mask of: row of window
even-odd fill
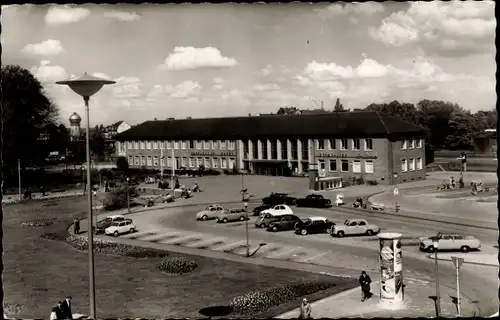
[[[362,160],[350,160],[344,159],[340,160],[340,167],[338,168],[338,159],[328,159],[328,170],[331,172],[338,172],[336,171],[345,172],[362,173]],[[364,173],[374,173],[374,160],[364,160]],[[326,164],[327,160],[318,160],[319,173],[326,172]]]
[[[170,149],[194,149],[203,150],[201,149],[210,150],[235,150],[235,146],[236,142],[233,140],[207,140],[203,141],[197,140],[182,140],[178,141],[127,141],[127,150],[147,150]],[[124,143],[120,143],[119,151],[124,151]]]
[[[422,148],[423,143],[423,139],[417,138],[412,138],[408,139],[402,139],[401,142],[401,150],[404,150],[418,148]]]
[[[362,144],[361,146],[363,140],[363,149],[366,151],[373,151],[373,139],[369,138],[363,139],[348,139],[344,138],[345,139],[339,139],[339,150],[349,150],[349,140],[351,141],[351,149],[357,151],[361,150]],[[315,141],[317,150],[325,150],[328,143],[328,150],[337,150],[337,139],[329,139],[327,140],[323,139],[319,139]]]
[[[423,162],[422,158],[418,157],[420,158],[401,159],[401,172],[405,172],[418,170],[422,170],[423,168]]]
[[[138,166],[164,166],[171,169],[173,165],[176,170],[182,167],[187,168],[198,168],[202,165],[206,168],[213,168],[232,169],[236,164],[236,159],[233,157],[228,158],[224,157],[218,158],[220,157],[175,157],[173,162],[173,157],[165,157],[161,158],[157,156],[129,156],[128,159],[129,163]]]

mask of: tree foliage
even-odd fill
[[[126,158],[122,156],[121,156],[117,158],[116,164],[117,170],[122,172],[125,173],[127,172],[129,168],[129,164]]]
[[[337,97],[336,102],[334,108],[334,112],[344,112],[346,111],[343,106],[340,102],[340,99],[338,98]]]

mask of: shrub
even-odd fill
[[[163,261],[158,268],[161,271],[169,274],[178,275],[193,272],[197,267],[196,262],[188,260],[178,257],[172,257],[174,258],[167,259]]]
[[[45,219],[39,219],[37,220],[30,221],[24,222],[20,225],[22,226],[33,227],[41,227],[51,225],[54,223],[54,220],[50,219],[51,220]]]
[[[129,198],[127,198],[127,186],[122,186],[117,188],[116,188],[109,193],[104,201],[104,210],[116,210],[128,207],[126,202],[139,195],[138,194],[137,189],[133,186],[128,187],[129,194]]]
[[[379,184],[377,180],[373,179],[369,180],[367,180],[366,183],[371,186],[374,186]]]
[[[232,299],[229,304],[233,309],[233,313],[236,314],[249,316],[250,315],[255,315],[266,311],[271,308],[284,303],[292,301],[300,297],[304,296],[336,286],[334,283],[322,282],[303,282],[305,283],[285,284],[281,284],[261,290],[250,292],[244,295]]]

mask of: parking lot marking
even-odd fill
[[[168,233],[161,233],[145,237],[140,239],[142,241],[157,242],[161,240],[169,238],[177,237],[179,236],[179,232],[170,232]]]
[[[204,247],[208,248],[212,246],[213,244],[218,243],[218,245],[225,242],[226,239],[224,238],[212,238],[208,239],[202,239],[201,241],[195,242],[190,243],[185,246],[195,248]]]
[[[190,235],[188,236],[187,236],[179,238],[169,239],[161,241],[159,241],[160,243],[169,244],[181,244],[181,243],[189,241],[191,239],[198,239],[200,238],[199,235]]]
[[[278,259],[289,255],[291,254],[299,248],[293,248],[289,250],[283,252],[283,251],[274,252],[266,256],[266,257],[274,259]]]
[[[212,248],[212,250],[217,251],[226,251],[244,244],[246,244],[246,241],[244,240],[242,240],[240,241],[228,244],[225,244],[221,246],[218,246],[214,248]]]
[[[142,237],[149,236],[153,235],[157,233],[157,231],[153,231],[149,230],[151,231],[142,231],[131,233],[124,234],[120,236],[121,238],[134,239],[138,239]]]
[[[331,252],[329,251],[324,251],[326,252],[321,253],[305,259],[301,259],[298,261],[303,262],[307,262],[312,260],[323,256]]]

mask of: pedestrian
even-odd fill
[[[60,320],[65,319],[64,314],[63,306],[61,301],[58,301],[57,303],[56,310],[56,314],[57,320]]]
[[[370,286],[371,282],[371,278],[367,275],[365,271],[362,271],[359,280],[360,286],[361,284],[362,293],[362,297],[361,302],[363,302],[371,296],[370,290],[371,290]]]
[[[74,234],[76,235],[80,233],[80,222],[78,218],[75,218],[74,221]]]
[[[72,316],[72,308],[71,310],[72,305],[71,300],[71,296],[67,296],[65,300],[63,301],[62,305],[64,319],[73,319]]]
[[[300,307],[300,312],[299,319],[311,319],[311,307],[306,298],[304,298]]]
[[[55,307],[52,307],[52,310],[50,314],[50,320],[58,320],[57,313],[57,307],[53,306]]]
[[[40,191],[43,197],[44,195],[45,197],[45,189],[43,185],[42,185],[40,189]]]

